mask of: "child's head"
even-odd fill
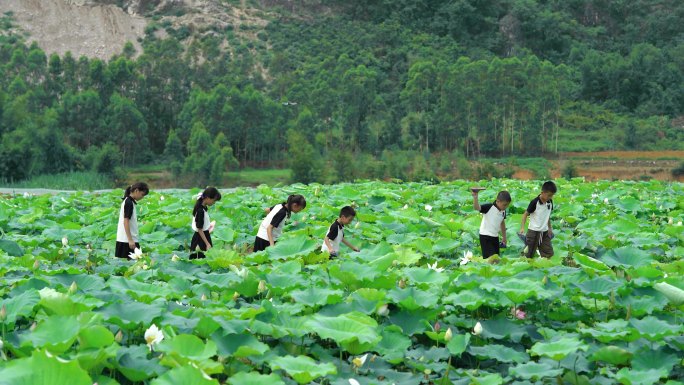
[[[198,213],[202,206],[210,206],[221,199],[221,194],[216,188],[212,187],[207,187],[202,193],[197,196],[197,200],[193,209],[193,215],[196,215]]]
[[[127,187],[124,193],[123,199],[130,197],[136,201],[143,199],[149,192],[149,188],[147,184],[143,182],[137,182]]]
[[[510,204],[512,199],[510,193],[507,191],[500,191],[497,196],[496,200],[496,204],[501,210],[505,210]]]
[[[338,220],[339,223],[343,225],[347,225],[352,222],[356,215],[356,213],[354,209],[350,206],[345,206],[340,210],[340,214]]]
[[[554,182],[550,181],[546,181],[542,186],[542,191],[540,195],[546,201],[552,199],[556,192],[557,192],[557,188]]]
[[[297,194],[295,195],[290,195],[287,200],[286,205],[288,209],[288,216],[290,211],[291,212],[297,213],[303,210],[306,206],[306,201],[304,197],[301,195]]]
[[[221,195],[219,191],[214,187],[207,187],[203,192],[201,195],[200,199],[201,199],[204,205],[209,206],[213,205],[216,201],[220,201],[221,199]]]

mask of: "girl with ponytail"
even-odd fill
[[[123,201],[120,208],[119,222],[118,223],[115,256],[119,258],[130,258],[130,255],[140,248],[138,235],[138,226],[135,205],[149,193],[149,188],[147,184],[142,182],[138,182],[127,187],[124,192]]]
[[[193,210],[193,217],[191,225],[194,232],[191,242],[190,249],[191,250],[190,259],[206,258],[202,251],[207,251],[213,247],[210,233],[213,229],[210,222],[208,211],[208,207],[214,205],[216,202],[221,200],[221,194],[215,187],[207,187],[202,193],[198,194]]]
[[[303,196],[298,194],[289,196],[286,202],[274,206],[265,210],[267,214],[260,226],[255,241],[254,248],[254,252],[265,250],[268,246],[274,246],[282,232],[286,219],[290,218],[291,213],[297,213],[303,210],[306,206],[306,201]]]

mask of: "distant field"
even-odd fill
[[[597,152],[567,152],[561,153],[561,158],[578,158],[585,159],[598,158],[621,159],[663,159],[684,160],[684,151],[599,151]]]

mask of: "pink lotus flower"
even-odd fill
[[[524,320],[526,317],[526,313],[522,310],[518,308],[513,307],[511,310],[511,315],[520,320]]]

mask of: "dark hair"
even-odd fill
[[[340,211],[340,217],[355,217],[356,215],[356,211],[350,206],[344,206]]]
[[[125,199],[130,196],[130,194],[136,190],[143,192],[146,196],[149,192],[149,188],[147,184],[143,182],[138,182],[128,186],[125,190],[124,195],[122,199]]]
[[[214,187],[207,187],[198,198],[193,209],[193,216],[197,214],[197,212],[201,209],[203,202],[204,198],[214,199],[217,201],[221,201],[221,195],[219,191]]]
[[[542,186],[542,192],[548,192],[555,193],[557,192],[557,188],[554,182],[550,181],[546,181]]]
[[[305,197],[299,194],[294,194],[296,195],[289,195],[287,201],[282,204],[286,206],[287,216],[289,218],[291,214],[291,206],[292,204],[296,204],[302,207],[302,208],[306,208],[306,202]]]
[[[511,196],[509,192],[504,190],[504,191],[499,192],[496,199],[503,202],[511,202]]]

